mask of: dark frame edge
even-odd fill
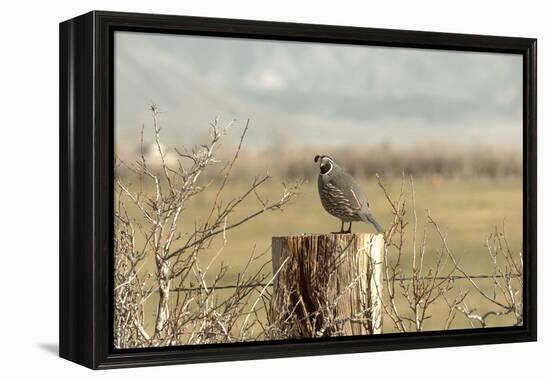
[[[537,302],[537,187],[537,79],[537,39],[529,39],[523,55],[523,117],[524,139],[523,143],[524,175],[524,199],[523,203],[524,221],[523,227],[524,279],[524,313],[527,317],[524,322],[532,342],[537,340],[537,315],[538,311]],[[525,215],[528,209],[529,215]]]
[[[94,325],[95,312],[94,291],[94,261],[92,217],[93,189],[94,176],[92,175],[93,159],[92,147],[94,124],[92,116],[94,105],[94,88],[93,59],[95,47],[93,32],[94,13],[91,12],[59,24],[59,95],[60,99],[59,112],[60,143],[59,148],[59,200],[60,204],[59,253],[59,356],[90,368],[96,368],[93,352],[96,343]]]
[[[191,348],[186,351],[173,350],[110,354],[104,357],[94,369],[112,369],[132,367],[143,367],[163,365],[188,364],[245,360],[278,359],[282,358],[327,355],[354,354],[389,351],[487,345],[513,343],[524,343],[536,341],[536,337],[525,329],[509,330],[497,329],[493,332],[485,330],[481,333],[479,328],[472,331],[462,330],[446,331],[444,335],[438,331],[423,333],[388,334],[380,335],[370,341],[360,339],[354,340],[329,341],[290,342],[276,342],[260,346],[244,346],[230,347],[238,344],[230,344],[222,348],[209,348],[203,347]]]

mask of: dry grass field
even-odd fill
[[[426,266],[428,267],[442,247],[433,227],[427,224],[426,214],[428,210],[447,237],[448,246],[468,274],[493,274],[492,259],[486,247],[488,235],[498,227],[501,231],[503,224],[511,251],[516,254],[521,250],[522,225],[521,178],[490,179],[482,178],[456,179],[426,178],[415,181],[414,186],[419,236],[426,231]],[[251,273],[271,258],[270,247],[272,236],[312,233],[326,233],[339,230],[340,223],[323,210],[317,195],[316,177],[306,178],[296,198],[281,211],[277,210],[263,214],[244,226],[227,232],[224,240],[220,235],[208,249],[200,252],[199,261],[205,265],[213,260],[210,272],[206,275],[207,283],[213,281],[219,265],[227,265],[227,272],[218,285],[230,285],[236,282],[252,252],[266,252],[265,256],[253,263],[249,269]],[[217,190],[216,184],[212,184],[208,189],[194,197],[182,211],[178,227],[184,234],[192,231],[196,223],[200,224],[207,217]],[[361,186],[367,194],[374,214],[383,227],[388,226],[392,219],[391,208],[375,179],[361,181]],[[440,299],[431,307],[431,317],[426,320],[423,330],[440,329],[448,314],[450,308]],[[404,276],[411,275],[412,252],[411,241],[413,214],[411,209],[405,217],[410,224],[406,230],[403,256],[401,266]],[[242,194],[250,184],[241,178],[226,184],[221,202],[226,203]],[[228,216],[228,224],[249,214],[258,208],[260,202],[254,197],[250,197],[233,213]],[[273,178],[258,191],[262,199],[279,199],[283,187],[279,180]],[[154,328],[156,296],[152,295],[145,305],[145,329],[151,332]],[[472,291],[467,300],[469,308],[481,313],[489,310],[491,305],[479,295]],[[382,179],[390,195],[397,197],[403,183],[402,178]],[[459,315],[454,319],[451,328],[480,327],[477,323]],[[511,316],[488,318],[487,326],[509,325],[512,321]],[[450,296],[472,288],[468,281],[456,280]],[[374,232],[372,226],[361,223],[353,223],[353,232]],[[481,288],[490,291],[494,285],[491,279],[481,279],[476,281]],[[151,257],[146,259],[142,271],[154,273],[156,268]],[[139,223],[141,217],[138,209],[128,204],[129,215]],[[406,179],[405,189],[408,205],[412,207],[410,182]],[[390,320],[385,320],[384,332],[396,331]],[[140,188],[145,194],[154,190],[146,184]],[[145,243],[138,233],[135,244],[139,247]],[[135,191],[140,186],[138,180],[129,180]],[[217,294],[222,298],[231,290],[218,290]],[[271,276],[271,265],[266,265],[262,270]],[[265,319],[265,312],[260,309],[258,316]],[[446,269],[451,270],[451,262],[446,262]],[[407,308],[402,298],[399,307]]]

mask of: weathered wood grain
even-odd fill
[[[274,293],[272,299],[271,311],[268,316],[271,324],[291,338],[304,338],[308,337],[373,334],[382,332],[382,315],[379,297],[382,287],[383,235],[361,234],[310,234],[306,235],[272,237],[273,273],[278,273],[274,280]]]

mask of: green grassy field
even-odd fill
[[[428,264],[442,245],[426,222],[427,209],[448,237],[448,245],[464,269],[471,274],[491,274],[491,259],[485,246],[486,239],[497,225],[501,228],[504,221],[506,235],[512,251],[517,254],[522,248],[522,201],[521,178],[496,180],[474,179],[445,181],[436,185],[429,179],[415,181],[416,207],[418,218],[418,234],[422,234],[426,225],[428,235],[426,259]],[[340,222],[326,213],[322,208],[317,191],[316,179],[311,179],[300,188],[300,194],[282,211],[268,212],[237,228],[227,232],[227,245],[216,260],[217,264],[224,263],[230,266],[222,284],[233,284],[246,263],[252,250],[260,251],[269,250],[272,236],[312,233],[326,233],[339,230]],[[183,210],[179,226],[182,232],[190,232],[195,222],[202,221],[210,210],[217,188],[214,183],[209,189],[195,197]],[[392,219],[391,209],[375,180],[361,181],[361,186],[366,193],[373,213],[383,227],[388,226]],[[436,329],[440,327],[448,309],[442,302],[434,304],[432,311],[433,317],[427,321],[425,329]],[[264,199],[277,200],[282,193],[283,187],[275,178],[258,192]],[[222,196],[222,202],[227,202],[245,191],[249,184],[244,182],[229,182]],[[236,221],[262,206],[255,197],[251,197],[229,218]],[[208,263],[222,245],[222,239],[217,239],[214,245],[200,254],[201,262]],[[401,178],[384,181],[391,196],[397,198],[401,187]],[[402,264],[404,272],[410,271],[411,259],[410,236],[407,234],[405,255]],[[484,310],[489,305],[480,297],[473,294],[468,298],[469,307]],[[353,223],[353,232],[374,232],[373,226],[362,223]],[[406,217],[412,222],[412,203],[410,195],[410,185],[407,181],[404,188],[408,193],[409,212]],[[466,318],[457,318],[452,328],[466,328],[470,326]],[[493,326],[510,324],[510,318],[504,317],[491,320]],[[154,296],[148,303],[146,310],[151,317],[150,329],[153,324]],[[457,292],[470,286],[464,281],[457,281],[455,288]],[[388,332],[395,331],[389,320],[385,320],[384,331]],[[140,221],[138,210],[129,206],[130,215]],[[143,270],[154,272],[154,266],[151,259]],[[480,286],[489,288],[493,285],[487,280],[480,280]],[[136,243],[139,248],[144,242],[139,235]],[[271,272],[271,265],[267,265],[264,271]],[[271,258],[268,252],[266,259]]]

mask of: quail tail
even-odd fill
[[[370,223],[373,224],[378,234],[383,233],[383,230],[381,226],[380,225],[370,213],[366,213],[366,214],[361,215],[361,219],[366,223]]]

